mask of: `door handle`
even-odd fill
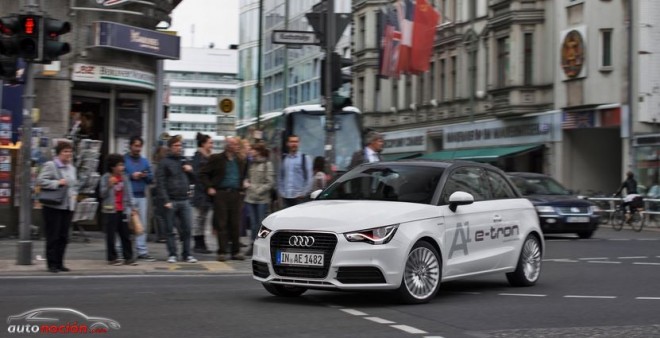
[[[496,222],[500,222],[502,221],[502,217],[498,215],[495,215],[493,218],[493,222],[498,223]]]

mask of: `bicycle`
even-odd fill
[[[625,216],[627,212],[626,211],[626,204],[624,203],[620,204],[614,212],[612,216],[612,226],[615,231],[620,231],[626,223],[630,224],[634,231],[639,232],[642,230],[644,223],[644,218],[642,214],[643,208],[636,207],[636,203],[630,202],[632,211],[627,221]]]

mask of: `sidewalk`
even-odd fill
[[[133,274],[214,274],[237,273],[252,273],[250,257],[243,261],[233,261],[219,262],[215,260],[216,256],[215,251],[217,247],[215,240],[207,242],[214,254],[198,254],[193,252],[192,255],[200,261],[196,263],[167,263],[168,254],[165,243],[147,242],[149,254],[158,260],[154,262],[147,262],[138,260],[138,266],[109,266],[106,260],[105,234],[101,232],[87,232],[89,242],[85,241],[83,237],[75,233],[71,238],[64,257],[64,263],[71,271],[54,274],[47,271],[45,256],[45,240],[32,240],[32,265],[17,265],[18,239],[4,238],[0,239],[0,276],[24,276],[45,275],[49,276],[66,275],[110,275]],[[181,245],[177,242],[177,247],[180,255]]]

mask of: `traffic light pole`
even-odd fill
[[[327,11],[325,17],[326,21],[325,38],[325,60],[326,58],[324,73],[325,71],[325,90],[324,94],[325,98],[325,110],[326,120],[325,127],[326,131],[325,144],[325,151],[326,163],[331,164],[335,164],[335,151],[334,147],[335,141],[335,128],[333,111],[332,88],[332,54],[335,48],[336,38],[335,36],[336,28],[334,5],[334,0],[326,0]]]
[[[20,205],[19,228],[19,237],[17,259],[17,265],[32,265],[32,242],[30,236],[30,230],[32,222],[32,208],[31,169],[31,153],[32,127],[32,112],[34,101],[34,70],[32,62],[27,62],[25,68],[26,76],[24,93],[23,98],[23,119],[21,141],[21,166]]]

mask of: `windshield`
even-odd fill
[[[335,160],[334,162],[337,166],[337,170],[343,171],[348,168],[353,153],[361,148],[361,134],[357,114],[335,114],[335,121],[336,130],[335,135]],[[299,113],[295,115],[293,126],[293,132],[300,137],[300,143],[299,147],[300,151],[312,157],[321,156],[325,156],[325,116],[317,114],[307,114]]]
[[[444,169],[436,167],[393,165],[391,166],[370,166],[360,167],[342,176],[319,195],[318,199],[323,200],[370,200],[406,202],[430,204]]]
[[[526,196],[531,195],[570,195],[569,191],[562,186],[556,181],[549,177],[527,177],[514,176],[510,177],[522,194]]]

